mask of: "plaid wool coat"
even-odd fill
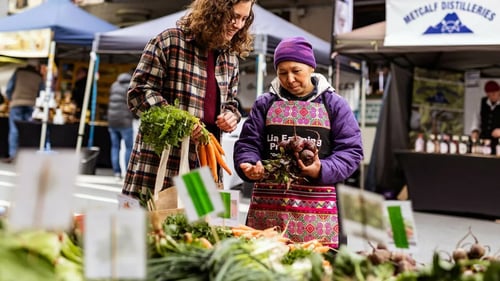
[[[180,108],[203,120],[203,107],[206,89],[207,65],[208,50],[202,46],[198,46],[195,39],[178,28],[171,28],[164,31],[149,41],[145,47],[130,84],[127,97],[130,110],[138,116],[151,107],[172,104],[178,99]],[[127,170],[122,193],[130,196],[137,197],[141,194],[147,194],[148,189],[153,192],[160,159],[150,146],[144,143],[139,129]],[[227,50],[220,50],[215,57],[215,73],[221,104],[226,105],[223,110],[230,110],[239,116],[238,110],[233,104],[233,99],[236,95],[239,81],[239,64],[238,57]],[[167,164],[167,169],[162,189],[168,188],[173,185],[172,178],[179,173],[180,148],[172,147]],[[189,157],[191,170],[197,166],[195,146],[191,143]],[[221,113],[219,108],[215,114]]]

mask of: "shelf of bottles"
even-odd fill
[[[472,135],[459,135],[437,134],[430,134],[426,137],[423,133],[419,133],[414,144],[414,151],[417,152],[436,153],[445,154],[459,154],[466,155],[464,154],[485,155],[492,155],[491,139],[480,139],[478,134],[473,133]],[[496,147],[496,156],[500,157],[500,143]]]

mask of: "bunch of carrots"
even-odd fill
[[[293,242],[288,238],[283,236],[283,233],[278,231],[276,227],[272,227],[267,229],[262,230],[258,230],[254,228],[244,225],[239,225],[231,228],[233,236],[248,239],[252,239],[264,237],[267,238],[274,238],[283,243],[287,245],[291,250],[300,249],[307,249],[316,252],[320,253],[324,253],[331,249],[329,246],[324,245],[317,239],[313,239],[308,241],[297,243],[298,242]]]
[[[232,171],[227,164],[224,159],[225,153],[220,143],[216,137],[212,133],[208,132],[207,136],[204,141],[201,141],[198,145],[198,154],[200,165],[201,167],[208,166],[214,178],[215,182],[219,182],[218,173],[218,164],[230,175],[232,175]]]

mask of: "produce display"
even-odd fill
[[[421,280],[458,281],[462,280],[487,281],[500,280],[500,258],[485,245],[481,245],[470,230],[464,238],[457,243],[457,249],[451,254],[436,252],[431,264],[420,264],[407,254],[389,251],[382,245],[373,245],[373,250],[367,253],[350,251],[344,246],[338,251],[322,246],[320,241],[310,241],[302,243],[294,243],[286,238],[276,229],[257,230],[246,226],[229,227],[211,226],[205,221],[190,223],[183,214],[175,214],[160,222],[152,218],[147,238],[148,250],[148,274],[146,280],[156,281],[169,280],[257,280],[261,281],[298,280],[324,281],[331,280],[366,280],[417,281]],[[78,228],[68,233],[55,233],[41,230],[16,233],[10,233],[4,228],[0,233],[0,281],[23,280],[57,280],[72,281],[85,280],[83,273],[83,258],[84,250],[80,242]],[[465,256],[456,254],[465,251]]]
[[[354,252],[343,246],[338,250],[329,248],[317,240],[298,243],[291,241],[277,228],[258,230],[244,225],[234,226],[214,226],[203,220],[190,223],[184,213],[174,213],[161,220],[157,212],[150,212],[148,230],[146,237],[147,249],[147,275],[145,281],[291,281],[480,281],[500,281],[500,249],[496,252],[488,246],[481,244],[470,229],[451,252],[435,252],[431,264],[421,264],[408,253],[391,251],[384,244],[372,245],[371,252]],[[9,231],[7,223],[0,218],[0,281],[86,281],[82,231],[85,223],[83,215],[77,215],[74,220],[74,227],[66,232],[55,232],[40,230],[25,231],[13,233]],[[199,119],[171,105],[152,108],[141,116],[141,128],[144,140],[150,144],[159,155],[169,146],[178,146],[182,139],[189,136],[195,124],[201,124]],[[302,183],[308,179],[300,176],[299,159],[306,165],[310,165],[318,152],[315,142],[296,135],[279,144],[280,154],[275,158],[262,161],[266,172],[264,181],[282,182],[286,184]],[[218,165],[231,173],[223,161],[224,151],[215,137],[203,127],[203,137],[199,142],[197,150],[201,166],[209,166],[217,182]]]

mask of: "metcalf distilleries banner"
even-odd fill
[[[397,0],[386,0],[386,29],[385,46],[437,46],[460,45],[483,45],[500,44],[500,33],[498,29],[500,25],[499,15],[500,11],[500,1],[485,0],[463,1]]]

